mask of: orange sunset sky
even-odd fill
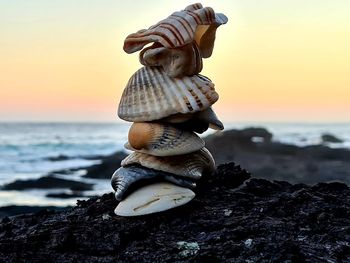
[[[118,121],[116,110],[123,89],[130,76],[141,66],[138,61],[138,53],[127,55],[122,49],[124,39],[128,34],[151,25],[194,2],[180,0],[142,1],[98,0],[2,0],[0,4],[0,121]],[[213,106],[219,117],[225,121],[296,121],[319,122],[350,122],[350,1],[344,0],[323,1],[317,0],[221,0],[217,1],[202,1],[203,6],[212,6],[215,11],[225,13],[229,19],[228,23],[218,29],[214,52],[211,58],[205,59],[202,74],[207,75],[215,84],[221,99]]]

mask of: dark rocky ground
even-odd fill
[[[203,179],[197,190],[197,197],[187,205],[163,213],[134,218],[124,218],[114,215],[113,211],[117,203],[112,193],[100,197],[78,202],[76,207],[59,212],[45,210],[32,214],[3,218],[0,224],[0,262],[224,262],[350,262],[350,189],[343,183],[320,183],[313,186],[276,181],[272,182],[261,179],[248,179],[250,174],[231,163],[219,167],[215,175]]]

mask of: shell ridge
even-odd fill
[[[152,90],[152,91],[154,95],[154,99],[156,112],[162,112],[164,107],[161,101],[161,95],[162,85],[158,78],[157,77],[157,67],[152,67],[154,68],[149,67],[148,70],[149,68],[150,77],[153,82],[153,86],[149,88]]]
[[[167,84],[167,88],[163,88],[163,90],[166,95],[165,97],[170,105],[171,105],[172,109],[173,109],[176,111],[178,107],[177,106],[177,95],[175,91],[174,93],[173,86],[174,85],[169,84],[168,80],[169,80],[168,76],[164,74],[164,71],[163,74],[159,74],[159,78],[160,76],[162,78],[164,83]]]
[[[174,100],[176,97],[176,105],[174,113],[175,112],[186,112],[187,107],[182,95],[181,88],[178,84],[181,80],[182,79],[172,78],[171,78],[166,75],[164,75],[164,77],[167,81],[168,85],[170,88],[173,94],[175,95]]]
[[[171,15],[175,18],[173,19],[176,20],[183,21],[185,23],[182,25],[186,25],[186,29],[187,29],[186,31],[188,32],[190,37],[194,36],[195,30],[192,26],[189,21],[188,21],[180,14],[175,13]],[[191,31],[190,33],[188,30],[188,29]],[[186,43],[188,41],[187,39]]]
[[[195,111],[199,111],[203,106],[203,104],[201,100],[200,100],[198,96],[202,94],[201,93],[199,89],[198,89],[195,84],[194,86],[193,83],[197,84],[195,83],[197,82],[192,82],[189,78],[185,78],[184,81],[187,82],[187,86],[192,88],[188,88],[188,92],[191,94],[190,98],[191,98],[190,102],[192,106],[192,107]]]
[[[212,21],[211,16],[210,14],[212,9],[210,11],[209,8],[205,8],[203,9],[204,11],[206,20],[208,21]]]
[[[190,32],[192,28],[187,24],[185,24],[183,20],[177,19],[172,16],[171,17],[171,24],[176,25],[177,25],[177,28],[179,28],[179,32],[181,33],[181,36],[183,40],[183,45],[185,45],[188,41],[186,40],[191,38],[191,36],[195,33],[192,33]],[[182,31],[181,29],[182,27]],[[187,35],[184,35],[185,34]]]
[[[166,84],[165,83],[164,73],[159,69],[161,68],[156,67],[152,69],[154,72],[153,76],[154,76],[155,79],[159,84],[162,83]],[[165,93],[166,88],[164,88],[164,85],[159,85],[159,90],[162,94],[162,100],[159,96],[159,100],[157,102],[160,104],[162,101],[165,104],[166,104],[168,98],[166,91]],[[164,107],[162,108],[166,109],[166,105],[164,105]],[[164,114],[164,111],[163,112]]]
[[[167,22],[163,22],[162,25],[162,27],[165,27],[173,33],[173,35],[177,37],[178,42],[182,45],[184,45],[185,41],[180,32],[178,28],[177,28],[172,24]]]
[[[171,78],[165,75],[163,75],[163,78],[167,81],[168,85],[172,90],[173,94],[175,94],[178,103],[176,104],[181,108],[175,107],[176,111],[181,112],[186,112],[187,107],[185,101],[183,100],[183,96],[181,91],[181,87],[178,84],[178,80],[173,78]]]
[[[147,128],[150,129],[146,132],[150,134],[151,134],[151,138],[149,142],[149,147],[146,148],[148,149],[156,149],[157,147],[157,145],[161,137],[164,132],[164,127],[158,126],[159,125],[155,126],[150,124],[148,124]]]
[[[126,100],[124,105],[125,113],[123,113],[127,116],[128,116],[132,108],[131,102],[132,98],[131,97],[133,93],[133,90],[135,86],[134,84],[135,82],[134,74],[132,77],[132,79],[131,83],[129,87],[127,87],[127,100]]]
[[[159,112],[159,106],[157,102],[156,95],[157,91],[156,93],[157,86],[156,88],[156,81],[153,77],[152,73],[149,69],[151,68],[147,67],[145,69],[145,75],[148,81],[149,85],[148,87],[147,85],[147,91],[148,97],[150,100],[150,105],[152,105],[151,110],[149,113],[152,117],[149,118],[152,119],[152,120],[157,118],[158,117],[157,112]]]
[[[194,23],[191,24],[193,24],[192,28],[193,26],[193,30],[194,32],[198,24],[201,24],[201,22],[199,18],[194,11],[185,11],[185,13],[193,18]]]
[[[169,125],[165,125],[165,129],[164,131],[163,138],[162,138],[166,144],[167,147],[169,148],[176,147],[176,145],[182,146],[181,145],[182,141],[178,139],[182,139],[183,140],[188,138],[182,135],[184,134],[183,130],[178,129],[174,129],[173,127]]]
[[[151,112],[151,107],[149,102],[150,101],[146,99],[145,94],[146,93],[144,85],[140,85],[140,90],[139,95],[140,105],[143,105],[145,109],[145,112]],[[140,76],[142,83],[146,83],[146,72],[143,70],[140,75]]]
[[[149,66],[144,68],[145,75],[145,79],[146,79],[148,84],[146,88],[146,92],[147,96],[150,100],[148,101],[150,106],[149,108],[150,110],[149,111],[150,119],[154,120],[153,119],[158,117],[157,108],[157,101],[155,89],[157,89],[155,87],[157,84],[156,80],[152,77]]]
[[[118,116],[121,118],[122,115],[125,115],[125,108],[124,104],[127,97],[126,95],[128,91],[127,87],[130,82],[130,78],[128,82],[128,83],[126,87],[127,88],[124,88],[120,101],[118,108]]]
[[[168,105],[169,105],[169,101],[171,101],[171,96],[168,96],[168,93],[169,87],[166,86],[166,78],[168,78],[168,77],[165,73],[160,67],[156,67],[155,70],[155,76],[159,82],[160,83],[162,83],[163,84],[159,86],[159,91],[162,95],[161,99],[159,99],[159,104],[163,104],[162,109],[163,114],[164,112],[168,113],[169,111],[170,110],[166,110]],[[175,108],[171,109],[174,110],[174,109]]]
[[[137,87],[139,92],[137,92],[133,93],[133,105],[141,105],[139,106],[144,107],[144,104],[140,103],[140,95],[142,91],[143,85],[138,85]],[[141,70],[142,71],[138,71],[137,75],[136,73],[136,78],[135,83],[141,83],[141,76],[143,71]],[[136,85],[135,86],[136,88]]]
[[[196,78],[194,81],[197,91],[198,89],[197,95],[198,93],[198,98],[201,102],[203,106],[202,109],[207,108],[210,106],[210,95],[205,87],[207,87],[207,83],[202,83],[204,82],[199,80],[201,79]]]
[[[191,112],[194,110],[191,103],[189,99],[191,97],[191,93],[189,91],[185,81],[189,78],[186,76],[182,78],[181,81],[177,81],[177,82],[179,88],[177,89],[182,93],[180,93],[185,101],[187,109]],[[185,113],[185,112],[186,111],[182,112]]]
[[[207,102],[209,106],[215,103],[218,99],[218,95],[214,88],[214,87],[213,83],[209,82],[207,82],[203,83],[202,79],[198,78],[195,81],[197,87],[205,97]]]
[[[127,87],[126,99],[127,98],[125,101],[124,108],[124,115],[128,116],[132,108],[130,107],[131,103],[131,96],[134,86],[135,79],[133,78],[130,79],[130,84],[129,88]]]

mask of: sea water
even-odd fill
[[[128,130],[130,124],[126,123],[118,123],[114,124],[106,123],[0,123],[0,186],[14,181],[20,179],[24,180],[39,178],[49,173],[54,171],[72,168],[86,167],[101,162],[97,159],[91,159],[91,157],[108,155],[123,148],[123,144],[126,142]],[[45,190],[13,191],[0,191],[0,206],[11,205],[52,205],[59,206],[72,205],[76,202],[76,198],[63,199],[46,197],[46,193],[65,192],[61,190],[43,189]],[[86,192],[87,195],[93,195],[106,192],[111,190],[109,184],[108,180],[98,180],[83,178],[84,170],[79,171],[66,175],[63,174],[58,176],[65,179],[81,181],[94,184],[94,190]]]
[[[126,123],[0,123],[0,186],[20,179],[24,180],[39,178],[51,172],[64,169],[82,167],[86,167],[100,162],[98,158],[90,158],[96,156],[104,156],[123,149],[123,146],[127,139],[127,135],[130,124]],[[318,144],[322,143],[321,135],[325,133],[331,133],[344,141],[340,143],[327,144],[331,147],[350,148],[350,124],[346,123],[329,124],[295,123],[233,123],[225,123],[226,129],[234,128],[239,129],[249,127],[263,127],[272,132],[274,141],[302,146]],[[9,191],[0,191],[0,206],[13,205],[49,205],[62,206],[75,204],[76,198],[63,199],[46,197],[47,193],[63,192],[66,190],[48,189],[46,190]],[[109,180],[93,179],[82,178],[84,168],[71,173],[58,175],[59,177],[71,180],[75,180],[94,184],[94,190],[85,192],[86,195],[96,195],[111,191]],[[208,130],[204,136],[212,132]]]

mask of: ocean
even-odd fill
[[[100,162],[89,157],[96,156],[105,156],[122,149],[127,139],[127,134],[130,124],[126,123],[0,123],[0,186],[21,179],[36,179],[54,171],[71,168],[84,167]],[[274,134],[273,140],[285,143],[301,146],[321,144],[321,134],[330,133],[343,140],[343,142],[328,144],[330,147],[350,149],[350,123],[329,124],[303,123],[225,123],[225,129],[252,127],[264,127]],[[74,205],[77,198],[69,198],[65,199],[46,197],[48,193],[60,193],[66,191],[61,189],[14,191],[0,191],[0,207],[9,205],[58,206]],[[109,180],[93,179],[82,178],[84,169],[67,174],[60,174],[59,177],[67,179],[86,182],[94,184],[94,190],[86,192],[86,195],[96,195],[111,191]],[[214,131],[209,131],[202,135],[206,135]]]

